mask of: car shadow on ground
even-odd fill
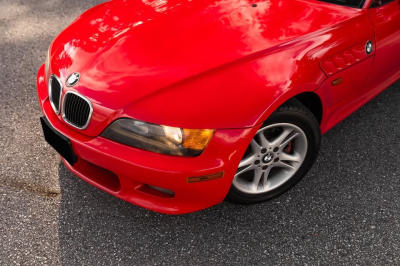
[[[388,235],[386,231],[399,230],[398,210],[399,204],[398,193],[400,185],[398,164],[400,160],[398,139],[400,126],[398,104],[400,100],[400,84],[397,83],[333,129],[324,136],[320,156],[314,167],[302,182],[283,196],[265,203],[249,206],[240,206],[225,202],[203,211],[179,216],[163,215],[130,204],[97,189],[72,174],[60,162],[59,173],[61,192],[59,231],[61,258],[64,265],[86,264],[167,265],[238,265],[273,264],[278,265],[312,263],[330,264],[335,263],[388,263],[397,257],[400,240],[397,234]]]

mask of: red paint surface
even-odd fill
[[[51,59],[50,74],[56,74],[63,82],[73,71],[81,74],[80,82],[73,88],[64,88],[63,93],[73,90],[85,95],[93,104],[94,112],[88,128],[82,131],[72,128],[51,110],[48,98],[44,70],[40,68],[37,84],[40,103],[44,113],[55,128],[71,139],[76,153],[84,163],[69,168],[76,174],[90,183],[120,198],[150,209],[166,213],[185,213],[205,208],[221,202],[227,194],[239,161],[258,126],[277,108],[288,99],[304,92],[317,93],[323,104],[322,133],[327,131],[381,91],[400,78],[400,5],[398,0],[380,8],[369,9],[367,4],[363,9],[348,8],[312,0],[284,1],[274,0],[257,2],[257,7],[252,7],[253,1],[234,0],[210,1],[128,1],[116,0],[98,6],[84,13],[60,34],[51,45]],[[203,154],[195,158],[182,158],[157,154],[132,148],[98,137],[111,122],[120,117],[129,117],[153,123],[184,128],[218,129]],[[92,177],[91,163],[113,172],[117,176],[121,186],[119,191],[109,189],[105,183]],[[145,184],[166,188],[175,192],[175,197],[167,199],[146,194],[137,189]],[[205,182],[186,184],[187,177],[216,173],[225,170],[224,178]],[[368,40],[373,41],[375,48],[371,55],[363,54],[362,44]],[[331,81],[341,77],[344,83],[332,87]]]

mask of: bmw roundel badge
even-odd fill
[[[368,41],[366,44],[365,50],[368,55],[372,53],[373,49],[373,45],[372,41]]]
[[[66,82],[66,86],[68,87],[72,87],[78,83],[80,78],[80,74],[78,73],[73,73],[67,78]]]

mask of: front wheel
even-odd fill
[[[267,120],[253,138],[240,163],[227,198],[230,201],[241,204],[250,204],[262,202],[276,197],[284,193],[295,185],[305,176],[316,160],[320,147],[321,136],[319,123],[309,110],[297,100],[293,99],[279,107]]]

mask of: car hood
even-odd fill
[[[102,4],[84,13],[59,35],[53,43],[51,50],[51,70],[64,80],[72,73],[77,72],[81,73],[81,80],[73,89],[83,94],[97,105],[108,110],[121,113],[123,109],[141,99],[149,97],[159,90],[166,89],[180,82],[197,76],[205,72],[215,71],[224,66],[251,60],[253,55],[261,53],[266,54],[281,49],[281,45],[289,41],[333,25],[354,16],[357,10],[315,1],[301,1],[273,0],[256,2],[243,0],[158,0],[154,1],[142,0],[117,0]]]

